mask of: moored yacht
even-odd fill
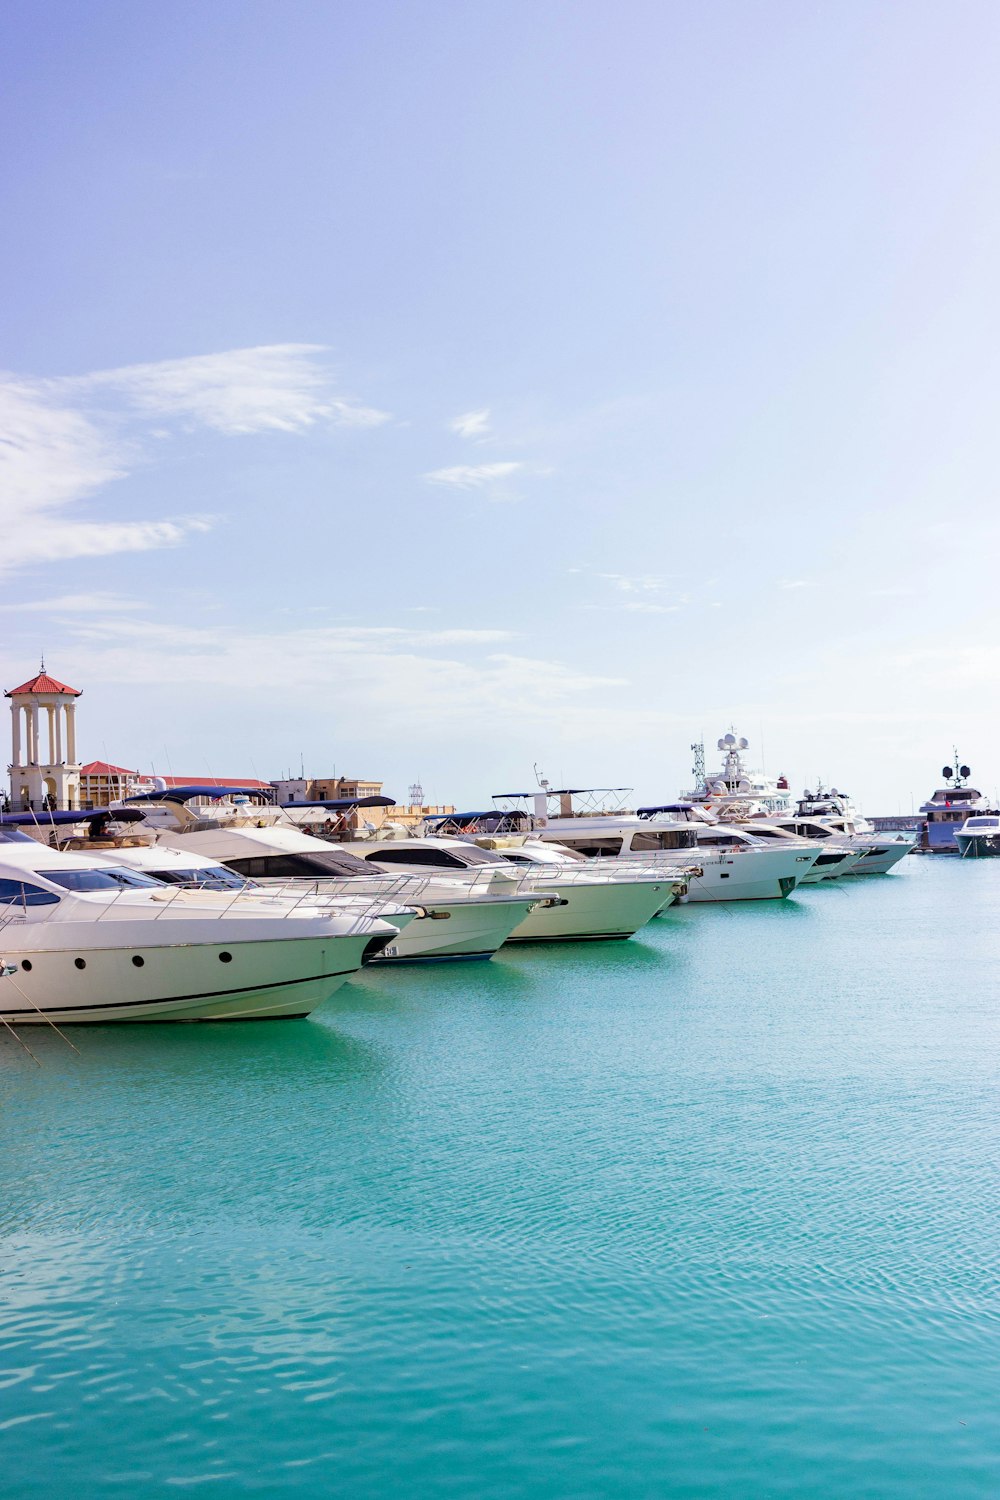
[[[1000,814],[973,815],[954,833],[959,853],[964,858],[1000,857]]]
[[[713,816],[745,818],[753,814],[782,815],[792,810],[792,793],[786,776],[770,777],[762,770],[750,770],[744,765],[743,754],[750,746],[747,739],[729,732],[718,739],[718,749],[723,755],[723,764],[719,770],[705,775],[694,788],[680,794],[680,800],[707,807]]]
[[[246,899],[240,892],[170,888],[134,870],[47,847],[9,827],[0,829],[0,1017],[7,1024],[242,1019],[306,1016],[326,1000],[369,957],[395,937],[397,929],[371,912],[342,915],[302,901]]]
[[[802,878],[801,884],[814,884],[838,878],[856,864],[860,856],[847,847],[801,835],[758,816],[745,817],[742,809],[731,807],[715,820],[704,804],[678,803],[664,805],[655,811],[695,824],[698,848],[721,847],[725,845],[727,830],[736,830],[756,841],[777,841],[787,850],[796,845],[800,854],[810,852],[815,856],[814,862]],[[640,808],[639,813],[643,815],[655,810]]]
[[[375,957],[378,963],[490,958],[542,897],[534,893],[470,891],[466,881],[442,878],[442,872],[385,875],[359,859],[349,846],[331,843],[300,832],[274,807],[247,806],[219,797],[209,809],[190,805],[206,795],[203,788],[186,788],[129,799],[128,808],[141,807],[157,832],[157,845],[204,856],[267,889],[332,903],[359,896],[415,908],[416,918]]]
[[[917,848],[921,853],[955,853],[959,851],[956,834],[971,815],[990,815],[994,810],[985,796],[967,783],[971,773],[969,766],[960,763],[956,751],[953,766],[943,766],[942,775],[945,785],[936,789],[931,798],[918,809],[924,820],[920,827]]]
[[[546,788],[539,794],[497,794],[493,801],[508,820],[519,816],[538,838],[560,844],[604,864],[614,861],[641,862],[686,875],[689,903],[784,898],[791,894],[815,861],[818,852],[777,848],[751,838],[727,840],[727,847],[700,846],[695,827],[672,816],[667,807],[643,809],[643,817],[623,808],[600,808],[601,802],[620,796],[629,789],[578,789],[555,791]]]
[[[472,888],[526,890],[557,899],[537,905],[511,933],[508,942],[628,939],[676,898],[680,887],[667,873],[597,871],[584,861],[576,863],[571,856],[552,858],[532,852],[533,841],[522,841],[518,850],[506,847],[508,839],[485,839],[486,847],[469,839],[431,836],[365,842],[351,846],[366,862],[387,872],[436,870],[453,876],[461,872]],[[521,859],[510,859],[509,854],[520,851]]]

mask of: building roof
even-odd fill
[[[102,761],[94,761],[81,767],[81,775],[123,775],[134,776],[138,774],[136,771]]]
[[[31,694],[64,694],[74,696],[80,696],[82,690],[78,690],[58,681],[43,670],[38,673],[34,678],[18,687],[4,692],[7,697]]]
[[[258,780],[227,777],[184,776],[164,776],[159,778],[168,788],[175,787],[202,786],[214,788],[221,787],[236,787],[247,790],[272,790],[271,783]]]

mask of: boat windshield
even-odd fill
[[[157,880],[169,884],[178,884],[216,890],[241,890],[250,883],[241,875],[222,865],[216,866],[186,869],[173,867],[154,872]]]
[[[258,878],[340,878],[361,875],[371,876],[371,871],[364,861],[343,849],[332,847],[328,850],[303,852],[264,852],[260,855],[226,860],[230,869],[243,875]]]
[[[965,829],[995,829],[1000,828],[1000,817],[973,817],[968,819],[965,825]]]
[[[367,861],[375,864],[414,865],[445,869],[457,869],[489,865],[505,865],[509,862],[500,854],[457,841],[453,847],[445,848],[429,842],[423,845],[405,845],[391,846],[374,851],[366,856]]]
[[[46,878],[67,890],[75,892],[105,890],[117,890],[123,887],[158,887],[162,882],[142,872],[122,867],[108,867],[108,868],[76,870],[48,870],[43,872]]]

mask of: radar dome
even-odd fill
[[[726,746],[732,746],[736,744],[736,737],[731,733],[727,733],[724,737],[724,742]]]
[[[740,750],[744,750],[748,749],[749,745],[748,741],[745,737],[741,737],[738,742],[738,747]]]

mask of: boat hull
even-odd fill
[[[521,899],[507,898],[492,900],[474,898],[444,904],[427,901],[428,915],[417,918],[376,956],[374,963],[408,963],[449,959],[488,959],[507,941],[540,897],[536,896]],[[448,912],[447,919],[440,920],[429,914],[435,910]]]
[[[1000,834],[974,835],[964,835],[960,833],[956,835],[959,854],[964,858],[983,858],[1000,857]]]
[[[887,873],[907,855],[911,852],[912,846],[909,842],[900,841],[889,846],[882,846],[867,852],[862,853],[856,863],[844,874],[850,876],[861,876]]]
[[[140,944],[133,940],[128,947],[101,947],[82,941],[55,948],[32,943],[30,925],[17,934],[3,933],[3,973],[0,977],[0,1018],[10,1025],[196,1020],[264,1019],[308,1016],[361,967],[370,938],[365,934],[280,938],[224,943]]]
[[[509,939],[510,943],[553,941],[609,940],[627,940],[676,898],[670,880],[588,882],[551,880],[545,877],[544,889],[560,897],[560,904],[553,906],[537,905],[513,931]]]

